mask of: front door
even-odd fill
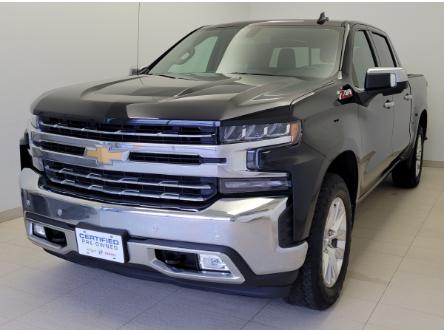
[[[385,96],[379,94],[362,104],[358,106],[359,110],[358,114],[361,133],[363,156],[361,163],[362,180],[360,191],[361,195],[364,194],[375,185],[383,173],[389,166],[393,158],[392,139],[394,120],[394,108],[392,96]],[[367,70],[377,66],[376,56],[371,47],[369,36],[369,32],[363,30],[359,30],[354,32],[353,43],[353,61],[352,68],[353,82],[356,89],[364,89],[365,78]]]
[[[410,141],[411,104],[411,96],[410,87],[408,87],[400,93],[393,95],[394,109],[394,123],[392,143],[393,151],[396,156],[400,154],[408,145]],[[378,58],[378,67],[399,67],[388,39],[384,36],[375,32],[371,33],[372,38]]]
[[[398,155],[409,145],[411,136],[410,126],[411,122],[412,98],[411,89],[409,85],[405,90],[398,94],[393,95],[393,99],[395,104],[395,115],[393,135],[393,140],[392,138],[394,153]]]

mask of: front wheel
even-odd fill
[[[300,275],[287,300],[290,304],[303,304],[314,309],[325,309],[334,304],[341,292],[347,269],[350,249],[352,221],[352,206],[348,189],[343,179],[335,174],[327,174],[323,183],[317,202],[315,215],[313,219],[311,231],[308,241],[309,246],[306,260],[301,270]]]
[[[424,133],[423,127],[419,126],[416,139],[414,148],[410,154],[408,159],[400,163],[396,166],[392,172],[392,179],[395,185],[399,187],[407,188],[411,188],[416,187],[419,183],[421,178],[423,162]]]

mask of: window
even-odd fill
[[[207,38],[194,47],[192,50],[186,50],[180,57],[180,64],[174,64],[169,68],[168,72],[183,73],[203,73],[207,71],[207,67],[212,53],[217,40],[217,36],[213,36]]]
[[[309,48],[307,47],[292,47],[293,52],[295,61],[295,68],[301,68],[299,67],[309,66],[310,62],[309,61]],[[278,64],[278,60],[280,55],[286,48],[274,48],[271,57],[269,65],[270,68],[277,68]]]
[[[315,65],[324,65],[329,63],[321,61],[321,48],[300,47],[292,47],[295,59],[295,68],[299,68],[304,67]],[[272,53],[269,66],[271,68],[277,68],[278,64],[278,60],[282,50],[285,50],[285,48],[275,48]]]
[[[284,76],[293,76],[303,78],[325,78],[334,75],[338,70],[339,66],[340,44],[343,28],[327,27],[315,27],[262,24],[253,24],[245,26],[209,27],[200,29],[188,36],[167,54],[150,70],[150,74],[191,74],[196,73],[241,74]]]
[[[364,88],[366,73],[368,69],[376,66],[371,49],[364,31],[357,31],[354,36],[353,51],[353,77],[355,85],[360,88]]]
[[[385,37],[378,34],[372,34],[375,47],[379,57],[380,63],[379,62],[379,67],[396,67],[396,63],[395,62],[387,40]]]

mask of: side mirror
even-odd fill
[[[137,68],[130,68],[129,75],[131,76],[140,74],[139,73],[139,69]]]
[[[408,85],[408,77],[406,71],[402,68],[397,67],[389,68],[379,67],[377,68],[370,68],[367,70],[365,82],[365,91],[369,93],[382,93],[386,95],[394,94],[399,93],[406,89]]]

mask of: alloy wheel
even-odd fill
[[[322,272],[324,284],[328,287],[334,286],[340,274],[343,263],[346,244],[347,218],[346,209],[343,200],[337,196],[332,202],[330,206],[329,211],[325,225],[322,251]]]
[[[422,137],[419,133],[417,141],[418,140],[416,149],[416,153],[415,170],[416,177],[418,177],[420,173],[422,164],[422,156],[423,146],[422,141]]]

